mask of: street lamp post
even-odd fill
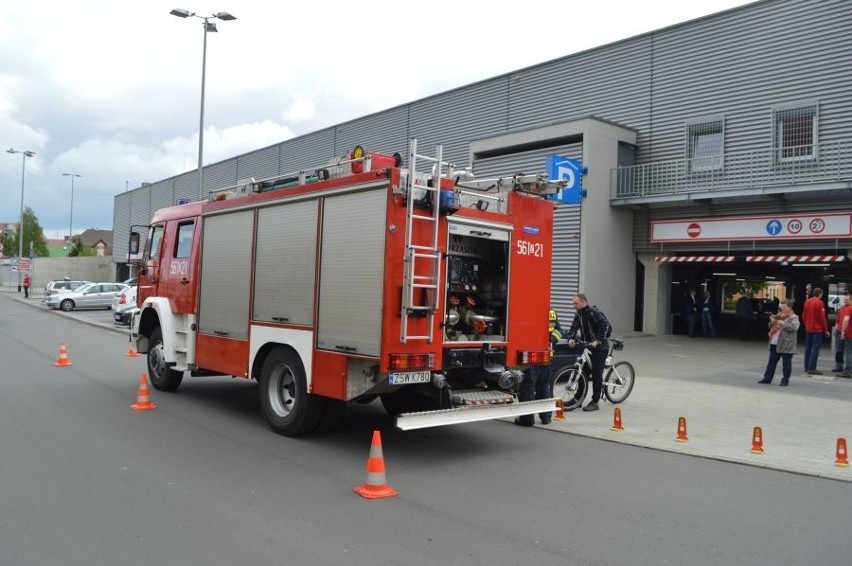
[[[68,250],[68,256],[71,256],[72,243],[73,225],[73,210],[74,188],[74,181],[75,177],[79,178],[83,177],[81,175],[73,173],[64,173],[61,175],[71,177],[71,193],[70,210],[69,227]]]
[[[218,32],[215,22],[210,22],[211,19],[218,19],[224,21],[231,21],[237,19],[236,17],[227,12],[219,12],[210,16],[200,16],[193,12],[183,9],[173,9],[170,14],[182,18],[193,17],[197,17],[203,20],[203,28],[204,32],[203,43],[200,113],[198,161],[198,198],[203,200],[203,146],[204,124],[205,98],[206,66],[207,36],[207,32]]]
[[[24,202],[25,171],[26,159],[28,157],[32,157],[36,154],[30,150],[20,151],[11,148],[6,152],[12,154],[22,154],[22,170],[21,193],[20,215],[18,256],[19,266],[23,253],[23,248],[24,228],[23,224]],[[18,268],[18,284],[17,291],[21,292],[22,281],[21,270]]]

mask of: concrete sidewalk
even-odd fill
[[[825,373],[821,376],[808,376],[803,372],[802,345],[793,359],[793,373],[788,387],[779,387],[781,376],[780,363],[772,385],[759,384],[768,358],[768,344],[763,342],[676,336],[627,335],[625,348],[614,357],[630,361],[636,369],[636,383],[630,397],[619,406],[625,431],[613,432],[614,405],[603,401],[600,411],[588,413],[577,410],[565,413],[565,419],[539,428],[599,438],[644,447],[847,481],[852,481],[852,469],[835,466],[837,439],[843,436],[852,447],[852,380],[838,377],[830,371],[834,365],[833,354],[827,346],[821,351],[819,369]],[[753,427],[762,427],[764,453],[751,454]],[[679,416],[686,419],[688,441],[676,442]]]
[[[588,413],[577,410],[565,413],[565,420],[536,426],[541,430],[586,436],[643,447],[852,482],[852,467],[835,467],[837,438],[844,437],[852,449],[852,379],[837,378],[832,372],[833,354],[826,344],[821,351],[819,368],[825,373],[821,376],[807,376],[803,370],[803,344],[793,359],[793,373],[789,387],[779,387],[781,369],[779,365],[773,385],[759,385],[769,355],[767,342],[676,336],[626,334],[624,351],[616,353],[615,360],[629,360],[636,369],[636,384],[630,397],[619,406],[625,431],[612,432],[614,406],[604,401],[600,411]],[[127,335],[127,328],[88,320],[84,313],[65,313],[68,318]],[[38,289],[26,301],[21,294],[6,290],[0,295],[43,309]],[[754,427],[762,427],[764,452],[756,455],[750,452]],[[686,419],[688,441],[676,442],[679,416]]]

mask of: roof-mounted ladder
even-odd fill
[[[406,187],[406,225],[402,306],[401,311],[401,343],[405,344],[410,340],[425,340],[432,344],[438,296],[441,254],[438,248],[438,241],[441,197],[440,188],[443,169],[446,164],[442,160],[442,146],[438,144],[435,158],[417,153],[417,139],[412,139],[409,144],[408,171]],[[418,160],[425,161],[432,166],[431,184],[422,184],[418,180],[417,167]],[[425,316],[427,320],[427,333],[423,335],[410,334],[411,318],[421,319]],[[415,195],[423,194],[423,200],[431,200],[431,213],[427,215],[424,211],[415,210]],[[415,222],[418,226],[425,226],[424,230],[415,229]],[[430,235],[423,239],[424,231]]]

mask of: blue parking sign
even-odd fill
[[[547,155],[545,164],[547,174],[551,180],[559,180],[566,181],[567,185],[549,199],[568,204],[580,204],[585,192],[582,188],[582,176],[587,172],[580,161],[556,155]]]

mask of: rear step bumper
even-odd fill
[[[400,414],[396,419],[396,427],[400,430],[405,431],[440,426],[490,420],[552,411],[556,409],[556,398],[498,405],[478,405],[464,406],[454,409]]]

